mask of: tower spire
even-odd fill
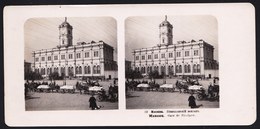
[[[165,15],[165,21],[167,21],[167,15]]]
[[[67,22],[67,17],[65,17],[65,22]]]

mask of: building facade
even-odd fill
[[[73,27],[68,23],[66,17],[65,20],[59,27],[59,44],[57,47],[50,49],[45,49],[34,51],[32,53],[34,61],[33,60],[32,67],[33,71],[40,73],[43,77],[47,77],[50,73],[54,72],[58,72],[62,76],[90,77],[109,78],[117,78],[117,64],[113,57],[114,49],[113,47],[102,41],[96,42],[92,41],[88,43],[84,42],[79,42],[75,45],[73,45],[73,37],[72,33]]]
[[[196,40],[186,41],[178,41],[177,43],[173,43],[173,35],[172,33],[173,27],[167,19],[167,15],[164,20],[159,26],[159,38],[160,40],[157,46],[146,48],[137,49],[133,51],[134,58],[132,62],[132,69],[140,71],[144,75],[148,75],[152,71],[158,71],[161,76],[163,74],[169,76],[191,76],[210,77],[208,78],[214,77],[218,77],[218,62],[214,58],[214,47],[208,43],[203,40],[195,41]]]

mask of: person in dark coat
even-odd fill
[[[198,107],[202,106],[202,104],[198,105],[196,105],[196,100],[194,96],[193,95],[192,93],[190,97],[189,95],[188,102],[189,100],[189,106],[192,108],[200,108]]]
[[[190,97],[189,95],[188,102],[189,100],[189,106],[192,108],[196,108],[196,103],[195,98],[192,93]]]
[[[96,100],[93,94],[92,95],[89,100],[89,104],[91,104],[89,106],[92,110],[99,109],[99,108],[96,103]]]

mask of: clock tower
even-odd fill
[[[67,22],[67,18],[65,16],[65,21],[60,25],[59,26],[59,47],[67,47],[72,46],[72,40],[73,38],[72,33],[72,29],[73,29],[71,25]]]
[[[159,38],[160,40],[158,46],[168,45],[172,45],[173,44],[172,42],[173,38],[172,31],[173,27],[170,23],[170,22],[167,21],[167,16],[165,16],[165,20],[159,25]]]

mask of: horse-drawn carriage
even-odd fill
[[[75,93],[75,88],[76,90],[75,86],[69,85],[62,85],[64,86],[60,86],[59,91],[62,93]]]
[[[39,92],[46,92],[44,93],[49,92],[50,92],[50,88],[51,89],[49,85],[40,85],[38,86],[36,91]]]
[[[203,87],[199,84],[199,82],[195,80],[188,81],[184,80],[178,80],[176,83],[176,87],[179,91],[180,93],[184,92],[182,93],[195,93]]]
[[[104,88],[100,85],[99,84],[98,82],[92,81],[94,82],[90,82],[80,81],[82,82],[77,82],[76,86],[76,90],[77,88],[80,92],[81,94],[83,90],[83,93],[88,94],[94,93],[95,94],[103,89]]]
[[[200,100],[198,101],[203,100],[218,101],[219,101],[219,85],[213,85],[211,90],[207,90],[209,91],[207,93],[206,90],[203,88],[202,88],[199,90],[198,91],[196,96],[197,100]]]
[[[164,84],[160,86],[159,91],[164,92],[174,92],[175,90],[175,88],[173,84]]]
[[[142,83],[137,85],[137,90],[140,91],[149,91],[150,87],[150,85],[148,84]]]

